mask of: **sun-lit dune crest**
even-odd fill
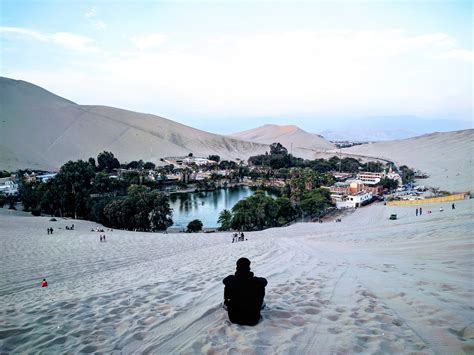
[[[294,125],[281,125],[267,124],[260,127],[232,134],[231,137],[263,144],[270,144],[278,141],[295,155],[310,158],[314,158],[314,151],[332,149],[336,148],[334,145],[319,135],[310,133]]]
[[[191,152],[196,156],[206,156],[217,153],[222,159],[246,159],[252,155],[261,154],[269,149],[266,145],[210,133],[187,126],[159,116],[141,113],[105,106],[80,105],[65,99],[28,82],[4,78],[0,78],[0,158],[0,168],[9,170],[28,167],[33,168],[56,169],[69,160],[84,159],[95,157],[104,150],[111,151],[122,161],[141,159],[158,163],[162,157],[181,155],[186,155]]]

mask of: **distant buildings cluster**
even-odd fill
[[[360,172],[357,174],[355,179],[350,179],[351,174],[341,173],[336,173],[335,176],[338,180],[343,180],[330,187],[331,197],[336,204],[336,208],[355,208],[360,207],[373,201],[375,195],[381,196],[383,193],[383,187],[380,185],[381,179],[386,178],[396,180],[401,186],[402,180],[401,176],[390,168],[388,172]]]

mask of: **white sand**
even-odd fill
[[[266,144],[271,144],[277,142],[281,143],[285,147],[295,156],[310,159],[319,158],[319,152],[335,148],[335,146],[320,135],[309,133],[294,125],[281,125],[267,124],[262,126],[252,129],[232,134],[230,137],[257,143]]]
[[[196,156],[206,157],[211,154],[217,154],[223,159],[246,159],[252,155],[261,154],[268,150],[268,146],[236,139],[206,132],[154,115],[140,113],[111,107],[79,105],[51,93],[30,83],[0,77],[0,169],[12,170],[29,168],[48,169],[57,169],[69,160],[94,158],[104,150],[112,151],[122,163],[140,159],[159,163],[162,157],[186,155],[191,152]]]
[[[435,187],[454,192],[474,191],[474,129],[440,133],[434,133],[408,139],[374,143],[361,145],[341,150],[345,153],[384,158],[395,162],[399,165],[406,165],[412,168],[418,169],[430,175],[428,179],[420,179],[417,184]]]
[[[380,204],[361,208],[338,223],[304,224],[246,234],[249,241],[231,244],[231,233],[201,234],[156,234],[119,231],[107,232],[107,243],[99,243],[99,233],[89,231],[95,224],[85,221],[60,220],[54,223],[45,217],[32,217],[22,213],[0,209],[0,299],[0,352],[14,353],[35,352],[51,353],[80,352],[219,354],[319,354],[384,353],[457,354],[474,353],[474,258],[472,232],[474,226],[473,199],[457,202],[455,211],[450,209],[450,204],[424,205],[424,216],[415,216],[414,207],[388,207]],[[255,274],[268,278],[266,302],[269,308],[263,312],[263,321],[253,328],[229,324],[225,311],[220,306],[223,294],[222,279],[234,270],[235,261],[242,256],[250,257]],[[50,287],[42,288],[38,285],[43,277],[47,278]],[[76,231],[65,231],[64,226],[75,222]],[[48,225],[56,229],[53,236],[45,234]],[[395,221],[387,220],[392,212],[400,217]]]

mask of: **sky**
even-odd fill
[[[471,1],[136,1],[51,1],[1,0],[0,5],[0,76],[31,82],[79,104],[100,104],[157,115],[214,133],[233,133],[266,124],[294,124],[311,132],[381,118],[411,117],[428,120],[441,119],[464,124],[468,127],[473,126],[473,10]]]

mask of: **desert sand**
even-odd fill
[[[154,115],[141,113],[103,106],[79,105],[56,95],[30,83],[0,77],[0,169],[12,170],[30,168],[56,170],[69,160],[95,158],[102,151],[112,151],[121,162],[128,162],[141,159],[159,164],[161,158],[169,156],[182,156],[191,152],[196,156],[206,157],[211,154],[217,154],[223,159],[246,159],[252,155],[261,154],[268,150],[268,145],[244,141],[200,130]]]
[[[376,157],[387,159],[393,161],[399,165],[405,165],[429,174],[429,178],[419,180],[417,184],[435,187],[452,192],[474,191],[474,129],[428,134],[413,138],[368,144],[356,146],[342,150],[343,153]]]
[[[415,217],[415,207],[394,207],[377,204],[361,208],[343,218],[341,223],[300,223],[284,228],[245,233],[248,241],[231,244],[231,233],[171,234],[106,231],[107,242],[99,243],[99,233],[90,231],[96,224],[86,221],[62,220],[50,222],[48,217],[33,217],[25,213],[0,209],[0,276],[0,352],[13,353],[37,352],[50,353],[62,352],[224,354],[345,354],[360,353],[465,354],[474,352],[474,257],[472,231],[474,227],[473,199],[456,202],[456,210],[451,210],[451,204],[423,205],[424,215]],[[236,259],[247,256],[256,275],[268,278],[266,298],[267,307],[258,326],[250,327],[231,324],[221,306],[223,291],[222,279],[234,271]],[[46,289],[39,286],[43,276],[50,283]],[[52,236],[45,233],[50,225],[56,230]],[[390,213],[397,213],[399,220],[388,220]],[[75,224],[75,231],[64,230],[71,223]]]
[[[335,148],[335,146],[320,135],[309,133],[294,125],[281,125],[267,124],[260,127],[232,134],[230,137],[252,142],[264,144],[271,144],[277,142],[281,143],[285,147],[295,156],[310,159],[319,158],[319,152]]]

